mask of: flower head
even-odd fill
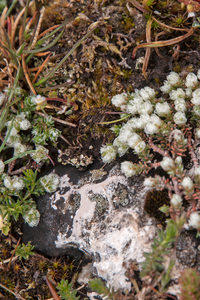
[[[104,163],[109,163],[115,159],[117,154],[117,150],[116,147],[107,145],[108,146],[103,146],[100,150],[101,156]]]
[[[193,212],[190,216],[189,222],[189,226],[191,226],[197,229],[200,229],[200,214],[199,216],[198,212]]]
[[[125,162],[121,163],[121,171],[128,177],[130,177],[136,174],[136,172],[134,168],[134,164],[132,162],[128,161],[123,161]]]
[[[44,188],[46,192],[51,193],[56,191],[60,182],[60,177],[56,174],[52,172],[52,173],[41,178],[40,177],[40,182]]]
[[[31,227],[36,227],[38,224],[40,220],[40,215],[39,211],[35,208],[32,208],[24,214],[23,218],[26,223],[29,223],[27,224]]]
[[[175,72],[171,72],[167,77],[168,82],[173,86],[176,86],[181,83],[181,81],[179,75]]]
[[[196,87],[198,83],[198,79],[196,75],[193,73],[189,73],[186,78],[186,80],[185,84],[187,87],[188,88],[192,88]]]
[[[175,167],[174,160],[172,158],[168,157],[164,157],[160,164],[162,168],[166,171],[170,171],[171,170]]]
[[[182,200],[181,196],[177,195],[178,194],[173,194],[173,195],[171,199],[171,205],[175,208],[179,208],[181,205],[183,200]]]

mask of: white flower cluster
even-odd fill
[[[48,156],[47,156],[49,152],[49,150],[44,147],[40,145],[38,146],[36,146],[36,152],[35,152],[31,154],[30,154],[32,158],[32,159],[36,161],[36,163],[40,163],[42,161],[46,161],[48,160]]]
[[[19,177],[15,175],[16,176],[11,177],[7,175],[6,175],[4,179],[4,186],[8,189],[12,191],[19,191],[23,189],[24,187],[24,183],[22,179],[22,178]]]
[[[24,214],[23,218],[26,223],[29,223],[27,224],[31,227],[36,227],[38,224],[40,220],[40,215],[39,211],[35,208],[31,208],[30,210],[25,213],[27,214]]]
[[[46,192],[51,193],[56,191],[60,182],[60,179],[58,175],[52,172],[52,173],[41,178],[40,181]]]
[[[12,121],[10,121],[6,122],[7,130],[6,135],[10,132],[9,136],[7,140],[7,145],[14,148],[14,156],[27,150],[26,146],[21,144],[21,138],[19,134],[18,134],[20,130],[27,130],[31,127],[31,123],[26,119],[26,115],[23,111],[22,113],[16,116],[15,119],[12,124]],[[12,129],[11,126],[12,125]]]
[[[129,161],[124,161],[121,165],[122,172],[128,177],[141,173],[145,167],[152,168],[158,165],[148,159],[150,149],[160,154],[164,157],[158,164],[171,178],[174,189],[171,198],[171,207],[178,210],[182,209],[183,198],[189,199],[196,191],[197,184],[200,185],[200,167],[194,164],[193,172],[190,176],[185,173],[181,154],[187,146],[189,139],[189,127],[191,127],[191,133],[195,133],[195,137],[200,139],[200,127],[199,123],[200,113],[200,70],[198,70],[197,75],[190,73],[184,79],[174,72],[170,73],[164,83],[159,89],[164,95],[156,99],[156,93],[152,88],[147,87],[130,94],[123,93],[112,98],[112,103],[119,108],[122,112],[127,114],[127,121],[123,123],[121,127],[113,127],[112,129],[117,135],[112,145],[103,146],[100,151],[104,163],[109,163],[118,156],[123,156],[131,147],[141,160],[140,164],[134,164]],[[160,176],[153,177],[145,178],[144,185],[151,188],[163,188],[167,186],[165,182]],[[200,230],[200,214],[195,212],[190,215],[189,225]],[[194,128],[194,120],[197,123],[196,128]],[[157,144],[160,139],[162,145]],[[195,161],[190,152],[191,159]],[[179,149],[176,145],[180,145],[180,153]],[[172,149],[168,149],[172,144]],[[142,160],[146,162],[143,165]]]

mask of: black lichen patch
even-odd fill
[[[160,224],[164,226],[165,224],[166,218],[165,214],[160,211],[159,208],[164,205],[168,205],[170,204],[170,200],[168,195],[168,191],[166,189],[161,191],[153,190],[149,191],[146,196],[144,207],[144,210],[151,216],[149,217],[154,217],[158,222]]]

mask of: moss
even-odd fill
[[[144,207],[144,209],[150,216],[151,217],[155,218],[158,222],[160,224],[164,226],[165,224],[166,218],[165,214],[160,211],[159,208],[164,205],[168,205],[170,204],[170,200],[168,194],[168,189],[167,191],[166,189],[161,191],[153,190],[149,191],[146,196]]]

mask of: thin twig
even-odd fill
[[[11,263],[17,249],[21,240],[21,237],[20,237],[14,250],[11,257],[8,265],[6,269],[6,272],[9,268]]]
[[[27,300],[18,294],[14,292],[5,286],[0,283],[0,287],[1,287],[9,292],[14,295],[17,299],[25,300]]]
[[[67,125],[74,127],[77,127],[77,125],[70,122],[68,122],[63,120],[57,119],[59,118],[52,117],[53,120],[62,124]],[[35,112],[35,113],[41,116],[46,117],[49,115],[46,115],[43,113],[36,111]]]

